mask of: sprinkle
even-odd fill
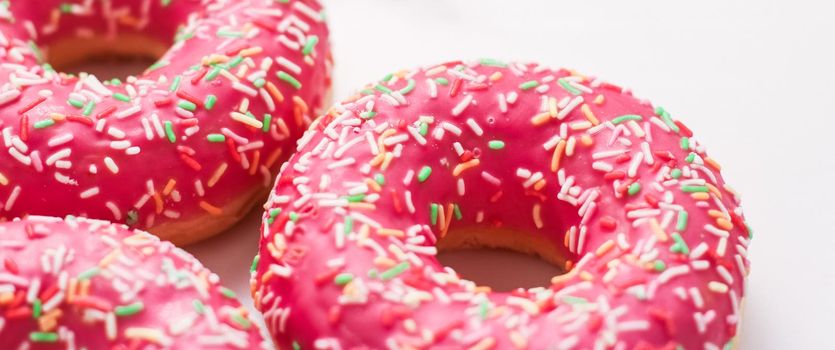
[[[214,95],[209,94],[205,99],[203,104],[207,111],[208,110],[212,110],[216,104],[217,102],[217,97]]]
[[[519,88],[524,91],[527,90],[529,90],[538,86],[539,84],[539,82],[535,80],[530,80],[532,81],[526,81],[519,85]]]
[[[308,37],[306,42],[303,48],[302,52],[304,56],[310,55],[319,41],[319,37],[314,35],[312,35]]]
[[[488,142],[488,146],[490,149],[499,150],[504,148],[505,146],[505,142],[500,140],[492,140]]]
[[[114,309],[114,313],[118,316],[130,316],[138,313],[144,309],[144,304],[141,302],[137,302],[123,306],[116,306]]]
[[[432,168],[428,166],[423,166],[419,172],[417,177],[419,182],[424,182],[428,179],[432,172]]]
[[[336,275],[334,278],[334,283],[338,285],[345,285],[351,282],[354,278],[353,274],[347,273],[343,273]]]
[[[632,121],[638,121],[642,120],[642,116],[631,114],[627,114],[629,115],[624,115],[614,118],[611,122],[616,125],[626,121],[634,120]]]
[[[30,341],[34,342],[43,343],[53,343],[58,341],[58,334],[54,332],[32,332],[29,337]]]
[[[207,140],[211,142],[225,142],[226,138],[225,135],[221,134],[208,134],[207,136]]]
[[[302,84],[295,78],[287,73],[283,71],[279,71],[276,76],[281,80],[287,83],[293,87],[298,90],[302,87]]]
[[[410,268],[410,262],[402,262],[398,264],[385,271],[380,274],[380,278],[383,280],[389,280],[395,278]]]
[[[176,141],[176,136],[173,129],[173,125],[171,121],[165,121],[164,124],[165,133],[166,133],[168,139],[171,143],[175,143]]]

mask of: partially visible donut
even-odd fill
[[[252,282],[254,297],[278,345],[283,348],[466,349],[715,349],[734,347],[749,264],[746,257],[750,236],[735,192],[721,180],[720,167],[682,122],[673,119],[667,111],[632,96],[628,90],[569,70],[553,70],[533,64],[506,64],[492,59],[469,63],[455,62],[388,75],[316,121],[278,177],[277,186],[266,207],[258,266]],[[484,246],[506,248],[538,255],[565,268],[566,273],[553,278],[548,286],[497,294],[459,276],[436,259],[436,250]]]
[[[130,230],[125,226],[89,219],[34,217],[0,224],[0,344],[5,349],[253,349],[266,346],[258,328],[238,301],[234,292],[220,285],[218,276],[208,270],[189,254],[145,232]]]
[[[287,158],[295,142],[324,103],[329,91],[331,62],[328,33],[321,5],[315,0],[118,0],[84,1],[45,0],[0,2],[0,212],[0,220],[32,214],[57,216],[76,215],[118,222],[146,230],[179,244],[193,242],[225,230],[265,196],[281,163]],[[62,67],[83,61],[87,56],[108,55],[147,55],[161,58],[140,76],[103,81],[88,73],[73,76],[55,71],[49,63]]]

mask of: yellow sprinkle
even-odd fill
[[[257,47],[252,47],[247,49],[241,50],[239,53],[240,56],[244,56],[245,57],[259,54],[263,52],[263,48],[259,46],[255,46]]]
[[[121,255],[121,251],[117,249],[112,251],[103,258],[100,261],[98,265],[99,267],[103,268],[107,266],[114,260],[119,256]]]
[[[599,120],[598,119],[591,110],[589,106],[585,103],[581,106],[581,110],[584,115],[588,121],[592,123],[593,125],[597,125],[599,124]]]
[[[8,179],[4,174],[0,173],[0,185],[1,185],[5,186],[9,184],[9,180]]]
[[[605,97],[601,94],[602,95],[597,95],[593,101],[593,103],[597,105],[601,105],[605,100]]]
[[[558,112],[557,99],[553,97],[549,97],[549,115],[551,118],[555,118],[558,116]]]
[[[466,162],[456,165],[452,172],[453,176],[458,176],[464,171],[479,165],[480,163],[479,159],[474,158]]]
[[[502,78],[503,74],[500,72],[495,72],[489,77],[490,81],[496,81]]]
[[[556,173],[559,168],[562,155],[566,147],[566,140],[560,140],[554,151],[551,163],[551,171]]]
[[[550,114],[546,112],[538,114],[531,119],[531,123],[536,126],[538,126],[543,124],[549,121],[551,118]]]
[[[231,112],[230,115],[232,119],[239,122],[253,127],[257,129],[261,129],[263,127],[263,123],[260,121],[238,112]]]
[[[405,237],[405,232],[401,230],[395,229],[383,228],[379,228],[377,231],[378,235],[385,236],[392,236],[400,238]]]
[[[614,247],[615,243],[613,240],[609,239],[598,247],[595,252],[595,255],[598,257],[605,255],[607,253]]]
[[[210,188],[214,186],[224,174],[228,167],[228,163],[224,162],[215,170],[213,174],[210,178],[207,183],[207,186]]]
[[[692,193],[691,196],[694,200],[701,200],[705,201],[709,199],[709,194],[704,192],[695,192],[697,193]]]
[[[160,345],[165,346],[169,346],[172,344],[172,340],[168,337],[161,331],[157,329],[150,328],[134,327],[130,327],[125,330],[125,337],[131,339],[137,339],[144,340]]]
[[[668,240],[668,236],[661,227],[659,223],[656,218],[651,218],[649,221],[650,227],[653,232],[658,240],[658,241],[662,242],[666,242]]]

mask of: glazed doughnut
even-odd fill
[[[389,75],[315,121],[280,174],[266,208],[258,265],[252,283],[255,300],[277,344],[282,348],[471,349],[716,349],[733,345],[738,326],[748,264],[746,252],[750,237],[735,192],[722,181],[719,164],[709,156],[687,127],[662,108],[633,97],[628,90],[567,70],[553,70],[534,64],[506,64],[492,59],[468,63],[455,62]],[[566,269],[546,286],[498,293],[459,276],[436,259],[437,249],[495,247],[535,254]]]
[[[147,233],[103,221],[69,217],[65,220],[51,217],[32,217],[0,224],[0,253],[3,265],[0,269],[0,344],[9,349],[256,349],[264,342],[257,327],[235,297],[234,292],[220,285],[218,276],[208,270],[189,254]]]
[[[0,3],[0,137],[3,146],[0,165],[0,220],[32,214],[56,216],[77,215],[117,222],[148,230],[165,239],[184,245],[227,229],[267,194],[279,167],[329,94],[331,62],[327,29],[320,4],[314,0],[187,0],[119,0],[85,1],[46,0],[37,2],[15,1]],[[54,70],[101,55],[161,57],[140,76],[104,81],[85,73],[74,76]]]

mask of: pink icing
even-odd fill
[[[432,348],[509,349],[717,349],[734,344],[748,266],[746,251],[750,237],[735,193],[723,183],[718,165],[682,123],[618,86],[566,70],[553,70],[533,64],[505,64],[491,59],[470,63],[455,62],[391,75],[323,115],[300,140],[297,152],[284,167],[266,208],[258,267],[253,279],[253,293],[277,344],[282,347],[350,349],[363,348],[416,349]],[[554,277],[550,286],[506,293],[491,292],[457,275],[437,261],[435,241],[449,231],[502,227],[549,242],[567,261],[567,274]]]
[[[0,269],[0,344],[9,349],[180,349],[210,348],[217,349],[254,349],[268,346],[233,293],[219,284],[219,278],[186,252],[145,232],[131,230],[124,226],[90,219],[31,217],[25,220],[0,224],[0,255],[3,265]]]
[[[80,215],[120,222],[147,229],[165,223],[199,218],[211,214],[221,214],[225,204],[260,187],[268,188],[278,168],[325,99],[330,85],[330,56],[327,27],[318,1],[230,0],[130,0],[79,1],[47,0],[31,4],[27,1],[12,1],[9,8],[0,4],[0,124],[2,151],[0,166],[0,220],[31,214],[54,215]],[[74,77],[52,71],[39,60],[35,45],[45,45],[64,38],[95,35],[116,41],[125,33],[138,33],[166,43],[176,36],[172,49],[142,75],[117,84],[84,74]]]

